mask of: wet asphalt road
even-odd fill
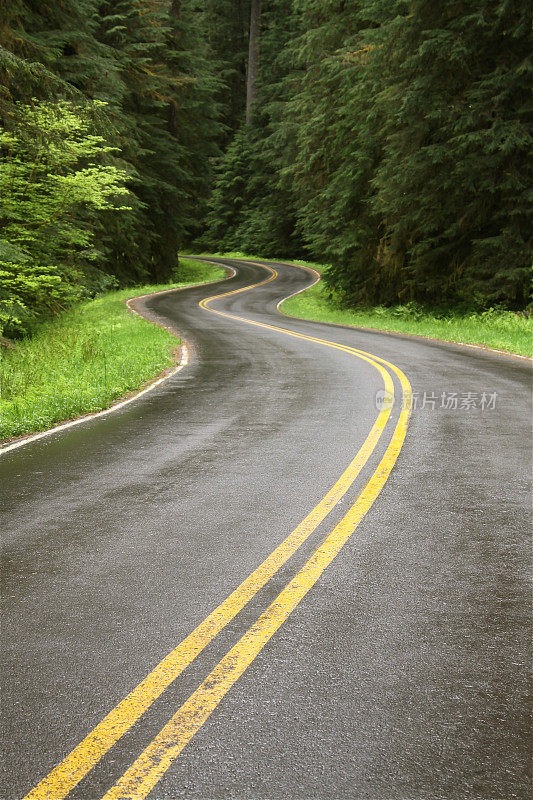
[[[530,369],[528,362],[478,350],[291,319],[276,314],[276,302],[313,281],[308,273],[280,264],[277,281],[213,302],[214,308],[362,349],[391,361],[407,374],[418,400],[400,457],[380,496],[345,547],[149,794],[155,800],[234,798],[240,800],[297,800],[355,798],[374,800],[529,798],[527,693],[530,610],[526,576],[529,559]],[[191,345],[191,364],[159,387],[122,410],[37,441],[0,457],[3,546],[3,800],[19,799],[53,768],[145,675],[250,574],[320,500],[357,452],[376,418],[375,395],[383,383],[374,367],[340,351],[215,315],[198,307],[201,298],[265,279],[263,268],[241,263],[237,276],[221,284],[146,299],[136,308],[178,330]],[[80,800],[100,798],[289,580],[355,500],[388,444],[381,442],[349,492],[303,546],[68,796]],[[441,393],[471,393],[477,408],[440,409]],[[495,408],[480,409],[482,393],[495,395]]]

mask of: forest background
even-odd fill
[[[0,0],[0,145],[3,165],[0,264],[0,318],[4,336],[13,339],[32,333],[36,325],[78,302],[114,288],[180,280],[179,252],[237,250],[274,258],[306,259],[329,265],[323,275],[329,296],[338,307],[401,306],[413,309],[480,311],[496,307],[522,312],[531,304],[531,4],[521,0],[282,0],[80,0],[43,3],[32,0]]]

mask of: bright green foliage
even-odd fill
[[[124,185],[127,173],[102,161],[113,148],[106,146],[104,139],[91,133],[92,122],[83,109],[76,108],[70,101],[35,101],[32,105],[15,104],[17,116],[24,119],[26,129],[34,132],[32,139],[16,130],[0,133],[0,148],[3,156],[2,183],[2,236],[6,243],[0,253],[0,322],[7,336],[24,331],[33,318],[44,311],[56,313],[80,297],[99,273],[101,283],[105,276],[97,269],[103,255],[95,246],[95,230],[98,224],[98,213],[108,209],[130,210],[119,204],[122,197],[129,194]]]
[[[0,133],[0,147],[3,153],[2,192],[3,234],[7,241],[19,247],[38,262],[55,264],[59,260],[76,263],[83,252],[83,259],[94,260],[98,255],[92,247],[93,235],[88,223],[92,222],[90,211],[117,208],[129,210],[127,205],[120,206],[114,202],[121,195],[129,195],[124,183],[128,175],[114,166],[102,163],[103,157],[114,149],[106,145],[104,138],[90,133],[91,125],[85,114],[65,100],[56,103],[40,102],[23,107],[17,103],[18,113],[24,117],[27,126],[34,130],[34,137],[29,139],[14,131]]]
[[[8,4],[1,1],[4,22],[0,34],[0,114],[5,127],[1,149],[8,160],[3,185],[9,189],[2,232],[8,244],[19,246],[31,264],[56,268],[60,280],[80,285],[89,295],[116,283],[131,284],[148,279],[170,279],[177,268],[177,252],[198,233],[210,187],[213,160],[218,152],[216,140],[220,130],[216,95],[220,87],[206,41],[204,10],[195,0],[64,0],[60,3],[41,3],[36,0],[14,0]],[[46,303],[28,311],[37,314],[47,308]],[[9,303],[7,284],[2,293]]]
[[[58,267],[29,265],[20,261],[16,262],[0,261],[0,330],[8,336],[16,336],[29,330],[37,317],[47,310],[52,316],[57,314],[82,297],[81,286],[72,282],[72,275],[65,275]]]

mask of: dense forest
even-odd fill
[[[527,307],[530,300],[531,256],[531,4],[521,0],[353,0],[64,0],[47,4],[31,0],[0,0],[0,98],[3,208],[0,253],[0,314],[5,336],[14,337],[31,330],[33,321],[110,287],[176,278],[179,250],[243,251],[268,257],[309,259],[329,266],[324,279],[338,302],[350,305],[392,304],[412,301],[434,307]]]

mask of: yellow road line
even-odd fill
[[[306,517],[251,575],[141,681],[60,763],[27,794],[23,800],[62,800],[108,751],[138,720],[161,694],[273,576],[311,534],[351,486],[373,451],[383,431],[391,412],[391,406],[382,409],[365,441],[356,456],[326,495]],[[387,392],[393,397],[394,387],[389,373],[376,362],[382,360],[326,340],[295,333],[296,336],[348,352],[368,362],[380,372]],[[221,297],[242,292],[271,281],[277,277],[276,271],[268,268],[272,275],[265,281],[217,296]],[[249,320],[252,324],[289,334],[293,332]],[[243,321],[249,321],[208,308],[209,311]],[[205,309],[204,303],[216,299],[212,297],[200,302]]]
[[[404,374],[393,364],[382,358],[353,347],[343,345],[320,338],[297,332],[282,327],[260,322],[213,309],[208,305],[211,301],[244,291],[249,288],[253,288],[268,283],[277,277],[278,273],[267,265],[251,261],[247,262],[264,268],[272,273],[271,277],[264,281],[244,288],[206,298],[198,303],[202,308],[220,316],[249,324],[266,329],[283,333],[289,336],[313,342],[356,355],[379,369],[376,362],[383,364],[394,372],[399,379],[403,390],[408,393],[412,390]],[[315,271],[299,265],[291,264],[295,267],[312,272]],[[297,320],[300,318],[292,318]]]
[[[390,443],[376,470],[356,501],[302,568],[239,641],[224,657],[131,766],[101,800],[141,800],[146,797],[231,688],[312,587],[351,536],[374,502],[385,484],[395,463],[405,438],[412,400],[408,380],[402,376],[407,401],[402,410]]]

